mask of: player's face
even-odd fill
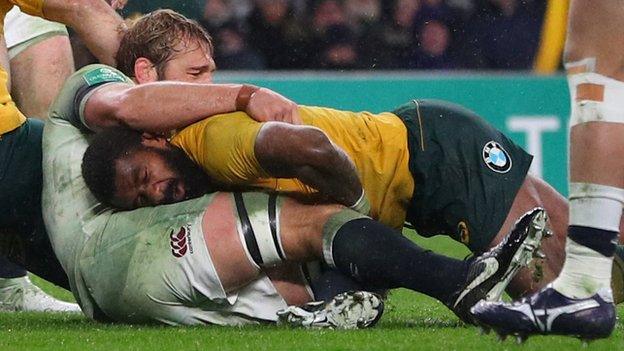
[[[179,81],[193,83],[212,83],[212,76],[216,68],[215,63],[209,51],[205,46],[200,44],[196,41],[189,42],[183,41],[176,46],[175,51],[177,52],[172,59],[169,60],[164,67],[162,77],[158,77],[162,80]]]
[[[187,187],[181,172],[175,165],[167,150],[162,150],[154,148],[144,148],[128,155],[116,161],[115,194],[113,204],[117,207],[124,209],[132,209],[140,207],[177,202],[184,200],[187,196]]]

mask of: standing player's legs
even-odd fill
[[[6,257],[0,256],[0,289],[3,289],[3,286],[12,283],[14,278],[23,278],[27,277],[27,273],[25,269],[8,260]],[[0,66],[9,68],[9,62],[7,50],[3,37],[0,46]],[[0,291],[0,303],[2,303],[0,306],[4,305],[4,301],[8,300],[2,297],[3,294]],[[9,91],[10,89],[10,78],[7,78],[7,83]],[[3,150],[0,150],[1,154]]]
[[[543,333],[574,335],[589,339],[609,336],[615,325],[615,310],[610,286],[613,260],[616,247],[624,200],[624,138],[624,106],[621,97],[624,92],[624,57],[620,49],[624,43],[624,29],[620,26],[624,15],[624,7],[619,0],[573,0],[571,4],[565,58],[571,97],[570,146],[569,222],[565,262],[559,277],[545,289],[515,305],[483,303],[473,310],[482,323],[495,327],[499,332],[524,334]]]

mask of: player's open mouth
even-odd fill
[[[176,201],[181,201],[185,199],[185,193],[186,193],[184,185],[182,181],[175,179],[177,180],[172,180],[173,195],[173,199]]]
[[[169,178],[159,181],[155,186],[160,187],[162,196],[161,200],[158,203],[162,204],[167,203],[171,203],[181,201],[185,199],[185,193],[186,193],[183,182],[178,179],[174,178]]]

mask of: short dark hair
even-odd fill
[[[116,161],[138,150],[145,148],[142,143],[142,133],[125,127],[110,127],[94,135],[83,157],[81,168],[83,177],[87,186],[91,191],[97,200],[108,206],[112,206],[112,201],[115,195]]]
[[[134,77],[134,66],[137,59],[141,57],[149,59],[154,65],[158,74],[162,76],[165,65],[177,52],[175,48],[178,44],[184,41],[195,40],[212,55],[213,51],[212,38],[200,24],[174,11],[167,9],[160,9],[147,14],[135,21],[133,25],[127,30],[122,39],[116,57],[117,65],[119,70],[129,77]]]

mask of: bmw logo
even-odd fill
[[[495,172],[500,173],[507,173],[511,169],[512,165],[512,161],[509,155],[505,149],[498,143],[494,141],[490,141],[484,146],[483,151],[483,159],[488,168]]]

